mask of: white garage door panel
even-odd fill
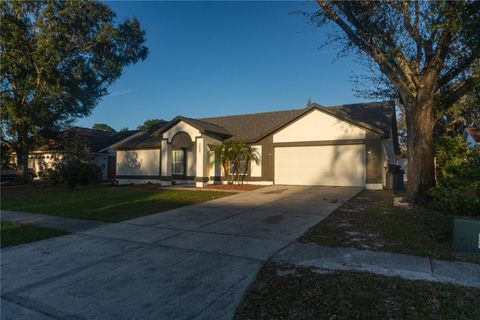
[[[334,145],[332,146],[280,147],[275,147],[275,184],[308,185],[343,186],[364,186],[366,177],[365,145]]]

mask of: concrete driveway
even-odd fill
[[[62,237],[9,248],[1,250],[1,280],[2,302],[1,319],[231,319],[245,291],[264,262],[276,254],[308,229],[319,222],[349,198],[359,192],[361,188],[333,187],[273,186],[242,193],[195,205],[105,226]]]

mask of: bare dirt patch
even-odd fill
[[[393,192],[385,190],[379,191],[365,190],[339,208],[319,224],[313,227],[297,240],[301,242],[313,242],[321,245],[353,247],[363,249],[387,251],[450,260],[456,260],[480,263],[480,256],[472,254],[461,254],[453,252],[452,245],[452,239],[453,217],[440,214],[430,209],[420,206],[409,209],[394,206],[393,201],[395,196]]]
[[[267,263],[260,271],[255,282],[251,286],[236,314],[236,319],[310,319],[314,320],[329,319],[450,319],[480,319],[480,289],[426,281],[414,281],[398,278],[359,272],[347,271],[326,272],[309,268],[297,268],[287,265],[272,263]]]

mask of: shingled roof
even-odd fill
[[[373,129],[379,129],[385,137],[389,137],[392,124],[395,118],[395,106],[394,102],[372,102],[370,103],[363,103],[343,105],[339,105],[327,107],[323,107],[322,109],[331,111],[340,117],[357,124],[370,126]]]
[[[314,109],[318,109],[344,120],[355,124],[382,135],[384,137],[389,137],[395,114],[395,110],[393,102],[374,102],[370,103],[364,103],[330,106],[326,107],[314,103],[305,108],[293,109],[277,111],[203,118],[196,119],[178,116],[160,128],[146,132],[139,132],[128,139],[115,146],[117,149],[135,149],[157,147],[159,148],[161,144],[161,134],[179,122],[183,121],[197,128],[203,133],[213,135],[223,141],[240,140],[251,143],[256,142],[275,131],[281,128],[306,113]]]
[[[75,127],[65,131],[50,139],[44,144],[38,147],[33,151],[60,151],[64,149],[63,142],[67,136],[78,138],[87,144],[90,148],[91,152],[100,152],[114,144],[138,132],[137,130],[131,131],[111,132],[79,127]]]
[[[257,113],[249,114],[235,115],[219,117],[201,118],[202,121],[212,123],[216,125],[227,129],[232,135],[226,140],[242,140],[249,142],[256,140],[257,138],[267,134],[273,129],[299,115],[306,109],[304,108],[300,109],[295,109],[278,111]]]
[[[189,118],[181,116],[177,116],[163,127],[156,133],[160,135],[169,129],[179,122],[182,121],[187,123],[198,129],[202,133],[208,133],[216,135],[221,139],[223,139],[232,136],[231,132],[227,129],[212,122],[208,121],[203,121],[203,119],[197,119]]]
[[[202,121],[212,123],[228,130],[233,135],[227,140],[243,140],[247,142],[255,142],[267,135],[287,124],[291,121],[315,108],[325,111],[333,115],[382,134],[385,137],[389,137],[395,110],[393,102],[373,102],[371,103],[365,103],[331,106],[327,107],[316,104],[312,104],[306,108],[238,115],[206,118],[201,118]]]
[[[161,148],[161,136],[157,134],[159,130],[168,124],[163,123],[158,125],[154,126],[147,130],[143,131],[139,131],[130,137],[121,141],[118,143],[113,145],[112,148],[117,149],[128,149],[157,148]]]

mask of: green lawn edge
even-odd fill
[[[1,209],[66,217],[111,222],[117,222],[178,208],[237,194],[232,192],[193,190],[178,190],[142,187],[97,186],[73,190],[61,187],[36,187],[32,186],[3,190],[1,197]]]
[[[0,247],[5,248],[13,246],[32,242],[65,235],[69,233],[62,230],[34,225],[15,222],[9,221],[0,221],[1,229],[1,242]]]

